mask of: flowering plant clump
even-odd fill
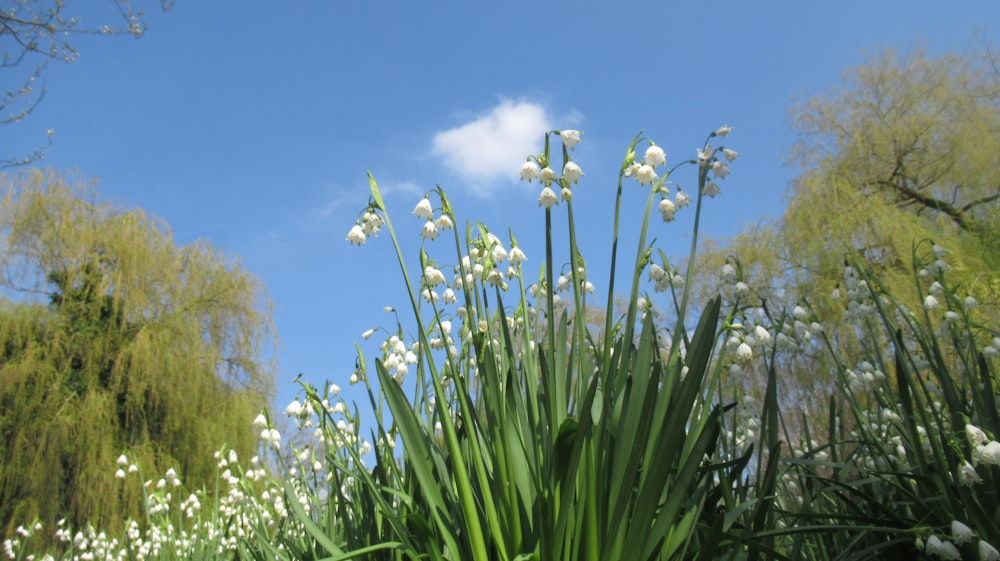
[[[369,174],[370,199],[347,234],[347,243],[363,247],[387,230],[408,297],[406,320],[392,304],[395,325],[362,332],[355,369],[345,381],[365,389],[370,415],[344,399],[337,382],[317,386],[300,380],[301,392],[283,410],[286,426],[265,410],[251,424],[260,441],[259,454],[245,462],[229,449],[218,451],[216,489],[187,489],[179,466],[147,481],[127,451],[110,467],[125,491],[142,493],[146,518],[129,522],[123,536],[96,530],[23,524],[3,543],[7,559],[34,561],[31,545],[51,533],[55,544],[40,558],[81,560],[178,558],[527,560],[532,559],[881,559],[888,558],[1000,560],[1000,424],[996,384],[1000,331],[988,325],[976,299],[948,281],[948,251],[932,243],[916,243],[912,308],[886,289],[861,257],[848,251],[836,294],[859,352],[846,353],[805,298],[777,311],[757,302],[743,263],[733,255],[715,269],[719,289],[696,304],[693,283],[704,203],[719,195],[739,153],[719,143],[733,131],[725,125],[710,133],[693,158],[671,165],[666,150],[640,134],[629,144],[619,171],[607,282],[588,266],[576,236],[573,207],[594,196],[580,189],[587,176],[572,155],[583,133],[558,129],[545,134],[543,149],[520,166],[520,180],[539,186],[537,209],[545,223],[545,248],[525,248],[514,235],[477,222],[461,224],[443,188],[426,192],[409,213],[421,246],[411,270],[377,183]],[[789,359],[824,354],[836,370],[837,384],[816,390],[829,396],[826,421],[783,414],[782,373]],[[615,305],[620,213],[628,181],[648,190],[622,309]],[[674,261],[647,239],[683,213],[693,213],[693,230],[687,259]],[[565,248],[553,236],[553,212],[566,216]],[[602,294],[608,302],[596,322],[589,314]],[[683,168],[694,171],[685,191],[677,177]]]

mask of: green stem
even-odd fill
[[[489,557],[487,553],[483,531],[479,519],[477,505],[465,464],[461,461],[455,461],[452,465],[460,501],[469,530],[468,539],[475,561],[487,561]],[[420,313],[416,294],[413,289],[398,240],[379,190],[373,176],[369,172],[369,182],[373,198],[382,212],[386,227],[389,232],[401,271],[403,275],[417,324],[417,331],[422,349],[430,349]],[[440,416],[444,435],[450,456],[457,460],[463,457],[457,438],[457,432],[450,414],[446,412]],[[420,354],[426,359],[437,397],[446,395],[431,354],[424,352]],[[462,408],[465,409],[465,400],[462,400]]]

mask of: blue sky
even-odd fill
[[[719,196],[707,204],[705,232],[713,236],[730,236],[746,224],[782,213],[786,188],[796,170],[784,165],[792,141],[787,110],[795,102],[837,86],[845,71],[885,48],[924,49],[934,54],[982,49],[985,40],[996,44],[1000,5],[994,1],[807,1],[679,3],[543,2],[480,3],[344,2],[325,0],[257,1],[181,0],[166,14],[154,2],[133,1],[147,10],[148,33],[139,41],[126,37],[80,37],[73,42],[81,54],[76,64],[53,64],[46,75],[47,97],[28,120],[2,130],[4,152],[29,151],[55,131],[44,165],[98,179],[98,191],[113,202],[141,208],[168,221],[179,244],[204,238],[238,258],[270,288],[280,342],[277,406],[283,408],[297,391],[290,381],[299,373],[317,385],[328,379],[345,387],[354,365],[354,344],[365,329],[394,322],[381,309],[406,304],[387,235],[359,248],[344,239],[368,199],[366,172],[371,171],[385,191],[390,212],[415,268],[421,221],[409,213],[425,192],[439,183],[449,194],[461,220],[481,220],[500,235],[512,227],[535,269],[541,264],[543,213],[537,206],[538,184],[517,182],[517,170],[528,154],[541,150],[544,128],[578,128],[585,133],[573,156],[586,173],[573,199],[585,255],[595,272],[607,261],[616,174],[628,142],[642,129],[667,152],[668,162],[691,158],[708,133],[724,123],[735,127],[726,143],[741,153]],[[677,256],[689,242],[690,217],[682,214],[675,224],[654,226],[661,248]],[[81,15],[81,26],[98,26],[114,19],[111,2],[89,5]],[[624,213],[637,220],[647,193],[633,184]],[[635,226],[626,219],[624,246],[631,256]],[[607,287],[599,273],[594,279],[598,292]],[[693,181],[693,173],[680,172],[678,181]]]

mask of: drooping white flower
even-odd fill
[[[949,541],[943,541],[935,535],[931,535],[928,539],[925,546],[925,552],[932,555],[936,555],[944,560],[957,561],[961,561],[961,556],[954,544]]]
[[[967,296],[964,300],[964,305],[965,309],[970,310],[978,307],[978,303],[976,299],[971,296]]]
[[[713,134],[713,136],[726,137],[733,129],[727,125],[723,125],[716,130]]]
[[[117,458],[116,463],[119,467],[123,467],[127,465],[128,463],[128,459],[126,455],[122,454]]]
[[[566,148],[573,149],[581,140],[582,131],[574,130],[563,130],[559,133],[563,143]]]
[[[508,254],[504,247],[498,243],[499,244],[494,245],[491,252],[494,260],[497,263],[502,263],[508,259]]]
[[[438,269],[431,266],[426,266],[424,272],[424,282],[426,286],[434,287],[445,283],[446,280],[442,272]]]
[[[384,224],[384,219],[376,213],[370,212],[364,212],[362,219],[363,230],[366,236],[376,236],[379,232]]]
[[[953,520],[951,524],[951,536],[955,544],[960,545],[970,542],[975,539],[975,535],[972,529],[965,524],[957,520]]]
[[[366,235],[361,225],[355,224],[351,229],[347,235],[346,240],[352,244],[363,245],[366,240]]]
[[[675,218],[677,207],[669,199],[665,198],[659,202],[659,210],[664,222],[672,222]]]
[[[442,301],[447,304],[453,304],[457,302],[457,298],[455,293],[452,288],[447,288],[442,295]]]
[[[734,286],[734,290],[737,297],[744,298],[750,295],[750,287],[745,282],[741,281],[737,281]]]
[[[580,177],[584,176],[582,170],[575,162],[569,161],[564,166],[562,175],[565,180],[570,183],[577,183]]]
[[[703,194],[709,197],[713,198],[721,192],[721,190],[717,184],[709,180],[703,188]]]
[[[741,342],[737,348],[735,353],[737,362],[744,363],[749,362],[752,358],[752,348],[745,342]]]
[[[720,161],[717,161],[712,164],[712,170],[715,177],[720,179],[724,179],[730,172],[728,165]]]
[[[938,300],[932,295],[929,294],[925,299],[923,305],[926,310],[930,311],[938,308],[939,306]]]
[[[446,214],[442,214],[439,218],[435,220],[435,224],[438,230],[449,230],[453,228],[454,224],[450,217]]]
[[[993,440],[984,445],[978,446],[973,453],[975,459],[978,463],[990,465],[1000,465],[1000,442]]]
[[[737,279],[737,271],[735,267],[730,263],[725,263],[722,267],[720,273],[720,279],[727,283],[734,283]]]
[[[438,235],[438,229],[434,221],[427,220],[424,224],[422,229],[421,236],[425,239],[434,240]]]
[[[523,164],[520,170],[520,178],[529,182],[539,177],[539,172],[540,170],[538,164],[529,160]]]
[[[959,467],[958,479],[958,483],[964,486],[970,487],[977,483],[981,483],[982,479],[976,471],[972,464],[968,461],[964,461],[962,466]]]
[[[980,560],[985,561],[1000,561],[1000,551],[984,540],[979,540],[979,550]]]
[[[549,167],[546,167],[541,170],[539,174],[539,178],[542,183],[547,186],[551,184],[556,178],[555,172]]]
[[[733,150],[727,148],[723,148],[723,154],[727,161],[732,162],[739,156],[739,153]]]
[[[123,469],[119,468],[120,469],[117,469],[115,473],[115,477],[118,479],[125,479],[126,475],[125,471]]]
[[[417,204],[412,213],[413,214],[421,218],[427,219],[431,219],[433,215],[433,212],[431,204],[428,198],[424,196]]]
[[[548,209],[558,204],[559,199],[555,192],[546,185],[541,192],[539,198],[539,206],[542,206]]]
[[[703,166],[707,165],[708,161],[714,157],[715,151],[711,145],[706,145],[702,148],[698,148],[697,153],[699,164]]]
[[[652,145],[646,150],[644,159],[645,163],[653,167],[657,167],[666,164],[666,156],[664,150],[658,146]]]
[[[515,265],[528,260],[525,254],[519,247],[515,246],[510,252],[509,257],[511,264]]]
[[[766,345],[772,343],[772,338],[770,333],[763,325],[758,325],[755,327],[754,334],[758,341]]]
[[[284,410],[285,414],[290,417],[297,417],[301,416],[303,412],[303,408],[301,403],[296,399],[291,402]]]
[[[561,200],[567,202],[571,202],[573,198],[572,191],[568,188],[561,188],[560,197]]]
[[[654,170],[653,167],[647,164],[643,164],[638,169],[635,176],[639,183],[645,185],[651,184],[657,180],[658,176]]]
[[[364,340],[368,339],[375,333],[376,329],[372,328],[372,329],[367,330],[361,335]]]
[[[675,197],[675,203],[678,208],[683,208],[689,205],[691,201],[690,202],[690,197],[683,192],[679,190]]]
[[[255,418],[252,423],[253,427],[258,429],[263,428],[267,426],[267,420],[264,414],[260,412]]]

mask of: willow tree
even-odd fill
[[[955,272],[982,298],[996,304],[1000,286],[1000,131],[1000,75],[991,52],[978,55],[929,57],[919,53],[900,57],[888,51],[848,74],[845,88],[810,100],[794,111],[800,140],[795,149],[796,159],[804,171],[794,184],[782,231],[793,262],[810,273],[813,279],[836,277],[841,268],[836,244],[848,244],[890,275],[901,272],[909,277],[913,242],[926,237],[950,251]]]
[[[137,483],[115,479],[116,458],[123,453],[139,463],[147,478],[159,477],[171,466],[194,488],[215,479],[214,451],[225,444],[248,456],[256,445],[250,422],[272,393],[273,367],[268,359],[274,343],[269,302],[260,280],[205,242],[177,247],[166,225],[138,210],[125,210],[97,201],[93,189],[72,185],[59,175],[35,171],[0,177],[6,195],[0,205],[0,267],[4,298],[0,300],[0,486],[0,519],[6,532],[37,517],[51,526],[57,519],[114,529],[126,515],[137,516],[142,496]]]

